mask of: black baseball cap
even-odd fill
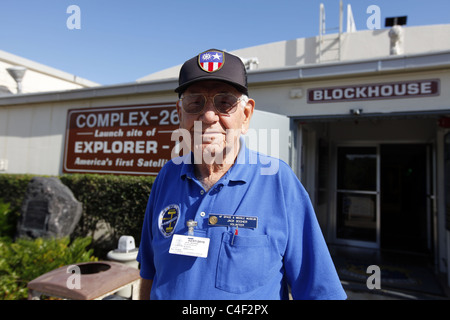
[[[179,86],[174,90],[180,95],[192,84],[198,81],[209,80],[216,80],[228,83],[244,94],[248,95],[247,80],[247,75],[245,67],[242,61],[239,57],[223,51],[215,49],[210,49],[186,61],[181,68],[179,75]]]

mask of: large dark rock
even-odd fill
[[[31,238],[46,237],[62,237],[70,235],[74,230],[82,214],[82,203],[76,200],[71,191],[68,187],[61,183],[60,179],[54,178],[34,177],[29,183],[21,210],[21,217],[18,224],[17,231],[17,236],[22,237],[26,236]]]

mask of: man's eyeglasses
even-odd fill
[[[221,115],[228,115],[234,113],[237,109],[238,102],[244,98],[238,98],[231,94],[225,93],[218,93],[212,97],[213,104],[217,112]],[[192,94],[180,98],[182,107],[184,111],[189,114],[198,114],[203,111],[207,101],[208,97],[202,94]]]

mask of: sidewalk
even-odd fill
[[[330,251],[342,284],[348,296],[348,300],[450,300],[450,289],[435,273],[432,262],[427,256],[421,255],[414,255],[396,252],[381,252],[380,250],[340,246],[330,246]],[[367,272],[367,268],[372,265],[376,265],[381,272],[380,278],[381,288],[369,290],[366,283],[371,274]]]
[[[354,283],[350,283],[345,281],[341,281],[346,292],[349,300],[450,300],[450,296],[437,296],[420,293],[412,292],[403,292],[399,290],[385,289],[377,289],[369,290],[365,285]]]

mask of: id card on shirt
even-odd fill
[[[170,246],[169,253],[174,254],[205,258],[207,257],[210,242],[210,238],[199,237],[193,236],[189,236],[174,234],[172,241]]]

